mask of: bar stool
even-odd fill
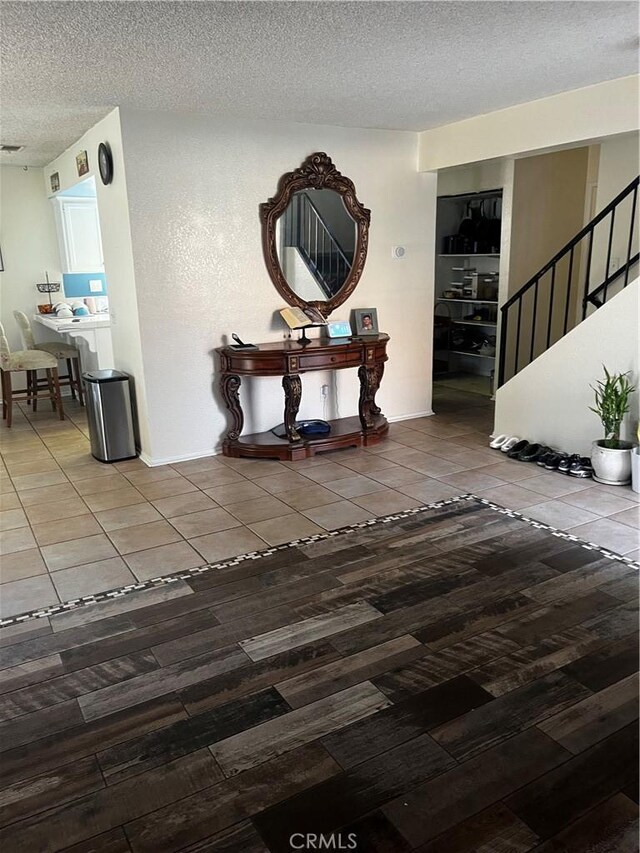
[[[31,324],[26,314],[20,311],[14,311],[14,316],[19,326],[24,346],[26,350],[36,349],[49,353],[57,359],[66,361],[68,373],[60,376],[60,386],[70,386],[72,399],[75,399],[77,390],[80,405],[84,405],[80,366],[79,352],[77,348],[61,341],[35,342]],[[37,398],[34,402],[34,412],[37,408]]]
[[[9,429],[12,424],[12,409],[14,401],[35,401],[39,397],[50,397],[53,410],[57,410],[61,421],[64,417],[56,357],[47,352],[33,349],[11,352],[2,324],[0,324],[0,371],[2,390],[2,401],[3,417],[6,421]],[[26,371],[28,382],[26,394],[19,396],[13,395],[12,382],[12,373]],[[37,372],[40,368],[46,370],[48,387],[48,393],[38,394]],[[29,381],[30,376],[34,377],[33,381]]]

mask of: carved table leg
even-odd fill
[[[375,395],[378,389],[380,376],[378,366],[369,367],[361,365],[358,372],[360,382],[359,415],[362,426],[365,430],[373,428],[374,424],[374,415],[379,414],[380,410],[375,406]]]
[[[286,433],[290,441],[299,441],[300,437],[295,426],[296,418],[299,408],[301,400],[302,387],[300,377],[295,374],[285,374],[282,381],[285,397],[284,422]]]
[[[244,418],[240,403],[239,391],[241,383],[240,376],[232,374],[224,374],[221,378],[220,383],[221,391],[224,402],[232,417],[232,423],[226,435],[227,441],[234,441],[238,439],[242,431],[244,422]]]
[[[377,376],[377,380],[376,387],[371,400],[371,413],[374,415],[378,415],[381,413],[381,409],[377,405],[375,402],[375,394],[379,388],[381,383],[384,372],[384,363],[381,363],[376,366]]]

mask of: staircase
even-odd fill
[[[323,217],[307,193],[301,192],[295,194],[284,215],[284,246],[295,248],[327,299],[331,298],[339,291],[350,272],[353,259],[344,251],[331,231],[330,225]]]
[[[603,375],[603,363],[611,371],[630,374],[635,385],[640,385],[639,342],[640,300],[638,238],[638,178],[636,178],[502,306],[502,320],[498,386],[495,397],[494,433],[515,435],[589,457],[593,440],[602,436],[602,424],[590,408],[593,404],[593,383]],[[624,421],[622,439],[633,440],[640,411],[640,396],[637,390],[631,399],[631,416]]]
[[[580,323],[622,291],[637,278],[638,254],[638,189],[640,177],[636,178],[599,213],[501,307],[501,324],[498,382],[499,389],[541,355],[552,347]]]

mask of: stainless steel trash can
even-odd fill
[[[136,455],[129,383],[129,375],[111,368],[83,373],[83,377],[86,397],[86,403],[92,455],[101,462],[114,462],[135,457]]]

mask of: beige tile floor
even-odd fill
[[[150,469],[139,460],[104,465],[90,456],[85,411],[68,401],[68,419],[61,423],[48,408],[35,414],[25,407],[15,413],[14,426],[0,431],[0,448],[2,455],[0,521],[0,615],[5,616],[181,570],[470,491],[630,557],[637,558],[640,497],[627,488],[599,486],[590,480],[576,480],[529,465],[508,460],[486,445],[492,426],[492,406],[484,397],[442,388],[434,393],[435,416],[391,425],[389,440],[372,448],[337,451],[300,462],[287,463],[214,457]]]

